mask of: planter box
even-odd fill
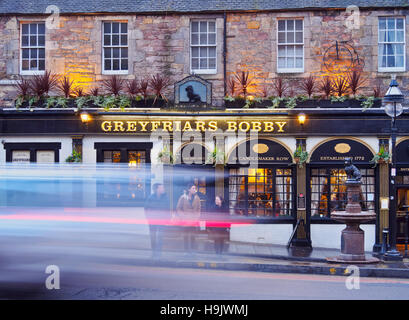
[[[163,108],[167,107],[167,102],[162,99],[157,99],[154,104],[154,99],[149,98],[145,101],[143,100],[137,101],[132,99],[130,108]],[[42,98],[35,104],[29,107],[29,101],[24,101],[22,105],[18,108],[46,108],[47,99]],[[75,99],[71,98],[67,100],[67,106],[64,108],[77,108],[77,105]],[[101,106],[97,106],[91,101],[87,101],[82,108],[101,108]],[[59,105],[55,105],[49,109],[56,108],[63,108]]]
[[[246,102],[245,100],[239,99],[240,100],[230,101],[225,101],[224,100],[226,109],[233,108],[243,108],[245,106]]]
[[[295,109],[312,108],[358,108],[362,108],[362,102],[365,100],[352,99],[348,99],[343,102],[332,102],[328,99],[315,100],[317,99],[309,99],[304,101],[298,101]],[[243,108],[246,103],[245,100],[238,100],[234,101],[225,101],[225,106],[227,109],[232,108]],[[256,102],[251,105],[250,108],[269,108],[273,104],[271,100],[264,100],[259,103]],[[380,108],[382,105],[382,99],[375,99],[374,104],[371,108]],[[286,101],[281,101],[278,108],[286,108]]]
[[[138,100],[140,101],[132,100],[131,108],[161,108],[166,107],[167,104],[165,100],[161,99],[157,99],[154,104],[154,99],[150,98],[149,98],[145,100]]]

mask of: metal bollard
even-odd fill
[[[388,236],[389,232],[387,228],[384,228],[382,232],[382,236],[383,240],[381,250],[379,253],[383,255],[384,254],[387,252],[388,248],[388,243],[387,245],[388,240]]]

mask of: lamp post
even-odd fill
[[[396,216],[396,189],[395,185],[396,171],[396,137],[397,135],[396,118],[403,113],[403,109],[402,102],[404,101],[404,97],[398,86],[396,79],[392,79],[388,90],[383,99],[383,104],[386,114],[391,117],[392,121],[391,125],[392,159],[390,171],[389,198],[390,196],[389,207],[389,250],[384,254],[384,259],[388,261],[397,261],[402,260],[402,256],[396,248],[396,231],[397,227]]]

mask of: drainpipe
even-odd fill
[[[227,63],[227,15],[225,10],[223,18],[224,20],[223,40],[223,65],[224,71],[223,69],[224,75],[224,96],[228,95],[227,94],[227,71],[226,67]]]

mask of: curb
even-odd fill
[[[319,266],[309,265],[297,265],[266,263],[246,263],[226,262],[214,261],[216,262],[202,261],[174,261],[160,260],[138,259],[136,263],[140,264],[159,267],[188,268],[215,270],[253,271],[259,272],[282,273],[314,274],[318,275],[349,276],[353,272],[347,267],[351,265],[342,266],[338,265]],[[409,269],[397,268],[374,268],[356,265],[359,269],[361,277],[398,278],[402,278],[409,279]]]

